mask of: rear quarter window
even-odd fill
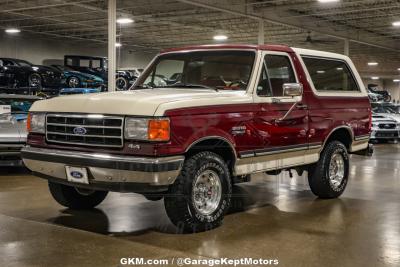
[[[301,56],[309,73],[313,83],[316,90],[320,92],[330,92],[334,91],[345,92],[360,92],[360,89],[349,67],[345,61],[333,59],[318,58],[305,56]]]

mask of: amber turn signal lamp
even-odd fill
[[[162,119],[158,120],[149,120],[148,131],[148,136],[149,140],[154,141],[169,141],[170,137],[170,121],[167,119]]]
[[[27,120],[27,124],[26,125],[28,134],[30,131],[31,133],[31,121],[32,117],[31,119],[31,113],[28,113]]]

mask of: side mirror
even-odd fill
[[[283,85],[283,96],[287,96],[292,97],[301,96],[303,92],[303,87],[301,83],[286,83],[284,84]]]

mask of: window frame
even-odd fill
[[[299,80],[298,74],[295,67],[293,60],[290,54],[286,52],[270,51],[263,51],[261,55],[259,72],[258,72],[253,94],[255,102],[280,103],[292,103],[299,102],[302,100],[302,96],[293,97],[287,96],[259,96],[257,93],[257,88],[261,78],[262,78],[263,68],[265,64],[265,57],[269,55],[285,56],[288,58],[292,68],[296,82],[294,83],[300,83]]]
[[[361,91],[361,89],[353,72],[351,67],[348,65],[347,61],[341,59],[322,57],[317,56],[301,55],[302,62],[303,62],[306,67],[308,74],[309,74],[308,68],[304,62],[303,58],[308,58],[320,60],[334,61],[343,63],[349,71],[350,74],[353,80],[356,85],[358,90],[320,90],[316,89],[314,85],[314,81],[312,79],[311,74],[310,76],[311,82],[312,80],[312,85],[317,92],[322,93],[332,92],[335,93],[360,93]]]
[[[344,56],[339,55],[344,58],[332,57],[327,55],[323,55],[307,53],[307,50],[301,51],[304,49],[298,49],[297,51],[295,50],[296,54],[303,69],[305,73],[307,78],[307,82],[308,82],[313,93],[317,96],[340,97],[360,97],[362,98],[368,96],[368,95],[360,77],[359,74],[354,72],[355,67],[353,63],[352,63],[350,59]],[[312,79],[308,69],[303,61],[303,57],[322,59],[328,60],[339,61],[344,62],[349,69],[351,74],[357,85],[359,91],[318,91],[315,87]]]

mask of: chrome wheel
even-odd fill
[[[336,153],[332,155],[332,156],[329,167],[329,180],[331,184],[334,189],[338,189],[340,186],[344,178],[345,174],[345,164],[344,159],[342,155],[338,153]]]
[[[218,207],[221,200],[222,194],[222,188],[220,178],[217,173],[211,170],[206,170],[201,173],[195,178],[192,193],[192,197],[194,206],[197,212],[204,216],[209,215],[216,211]]]
[[[80,83],[79,79],[76,77],[71,77],[68,82],[69,87],[74,88],[78,87]]]
[[[127,87],[127,83],[126,79],[122,77],[118,77],[116,80],[116,88],[119,90],[125,90]]]
[[[41,76],[39,74],[35,73],[34,73],[29,76],[29,86],[32,87],[37,87],[41,86]]]

